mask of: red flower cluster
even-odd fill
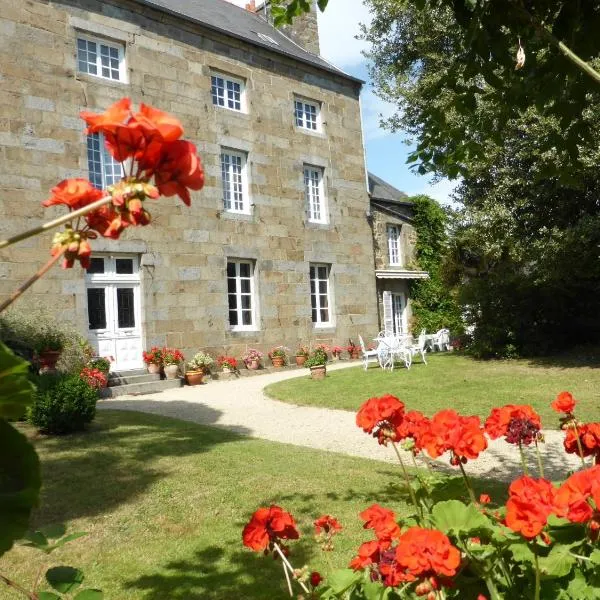
[[[521,443],[527,445],[537,439],[541,428],[541,420],[538,414],[529,405],[507,405],[502,407],[493,409],[485,423],[485,430],[491,439],[496,439],[504,435],[507,442],[517,444]]]
[[[326,534],[333,534],[338,532],[342,530],[341,524],[333,517],[329,515],[323,515],[314,521],[315,533],[317,536],[323,532]]]
[[[99,369],[95,368],[84,367],[80,373],[80,377],[91,387],[95,389],[105,388],[107,384],[107,377],[105,373]]]
[[[573,412],[576,405],[576,402],[571,393],[565,391],[558,394],[556,399],[551,403],[551,407],[557,412],[561,413],[565,413],[567,415],[572,415]]]
[[[217,359],[218,366],[222,368],[224,364],[225,365],[228,365],[230,369],[234,370],[237,369],[237,361],[234,357],[226,356],[219,356]]]
[[[437,458],[447,451],[451,452],[451,464],[456,465],[460,462],[466,463],[468,459],[474,459],[487,448],[487,441],[484,435],[479,418],[475,416],[464,417],[460,415],[453,410],[449,409],[438,412],[431,420],[428,427],[422,432],[421,442],[423,447],[432,458]]]
[[[299,534],[296,528],[296,524],[291,514],[276,505],[272,505],[268,508],[264,507],[259,508],[252,516],[249,522],[245,527],[242,534],[243,544],[248,547],[257,552],[264,551],[267,553],[271,550],[274,544],[283,539],[299,539]]]
[[[399,438],[396,431],[398,427],[402,424],[404,413],[404,405],[397,397],[387,394],[381,397],[376,397],[368,399],[359,409],[356,416],[356,422],[357,426],[362,428],[366,433],[371,433],[378,439],[379,443],[385,445],[390,441],[397,441]]]
[[[374,504],[359,514],[359,517],[365,521],[363,527],[366,529],[373,529],[377,539],[382,542],[391,542],[391,540],[399,537],[400,533],[400,528],[395,519],[395,512],[384,508],[377,504]]]
[[[600,463],[600,423],[589,423],[567,428],[564,443],[564,448],[567,453],[580,455],[580,450],[579,445],[581,445],[581,450],[583,457],[594,456],[596,464]]]
[[[596,537],[600,528],[600,466],[597,465],[584,471],[578,472],[569,477],[557,491],[554,501],[557,516],[566,517],[570,522],[583,523],[590,522],[590,528]],[[589,500],[593,500],[594,506],[590,505]]]
[[[526,538],[531,539],[541,533],[547,521],[548,516],[554,512],[554,501],[556,490],[550,482],[544,479],[535,479],[525,476],[512,482],[509,488],[509,499],[506,506],[506,516],[505,521],[507,526],[514,531],[520,533]]]
[[[162,365],[162,348],[160,348],[155,346],[150,348],[150,352],[143,351],[143,361],[147,364],[153,364]]]
[[[175,348],[164,347],[161,349],[162,363],[165,365],[169,365],[178,364],[184,360],[184,355],[180,350]]]
[[[103,198],[107,193],[111,198],[111,202],[85,215],[86,226],[76,232],[69,228],[54,237],[52,254],[66,253],[63,268],[71,268],[77,259],[85,269],[88,265],[91,249],[87,240],[95,238],[94,231],[105,237],[117,239],[126,227],[150,224],[151,216],[142,204],[147,198],[155,199],[162,195],[169,196],[178,195],[189,207],[190,203],[190,190],[200,190],[204,183],[204,173],[195,147],[192,143],[179,139],[183,132],[181,124],[176,118],[142,103],[139,112],[132,113],[130,98],[123,98],[101,114],[84,111],[80,115],[88,125],[86,134],[102,133],[108,150],[117,161],[131,160],[128,176],[105,191],[95,189],[90,182],[84,179],[74,179],[64,180],[52,190],[52,195],[42,206],[65,205],[71,210],[77,210]]]

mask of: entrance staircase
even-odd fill
[[[171,380],[161,380],[159,374],[149,374],[146,369],[136,369],[127,371],[109,372],[108,387],[100,390],[100,396],[103,398],[112,398],[124,395],[145,395],[160,392],[169,389],[177,388],[181,386],[183,381],[181,377]]]

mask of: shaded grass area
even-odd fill
[[[600,361],[592,354],[571,355],[555,359],[495,361],[480,361],[454,353],[427,354],[427,367],[417,359],[409,371],[399,366],[393,372],[383,371],[372,363],[366,372],[360,367],[329,372],[325,381],[316,382],[305,377],[287,380],[269,385],[265,390],[268,396],[282,401],[300,405],[325,407],[355,411],[367,398],[390,393],[402,399],[410,409],[418,409],[429,415],[445,408],[453,408],[461,413],[478,415],[485,419],[493,407],[509,403],[530,404],[542,415],[544,427],[558,428],[557,416],[550,407],[550,403],[560,391],[571,391],[578,401],[577,416],[582,420],[600,421]]]
[[[34,517],[34,528],[63,521],[70,531],[87,531],[89,535],[58,550],[48,558],[29,548],[17,547],[0,559],[0,573],[13,575],[16,580],[30,584],[41,565],[69,564],[84,569],[87,586],[102,588],[108,600],[225,599],[271,600],[288,596],[279,562],[244,549],[241,542],[241,531],[254,509],[271,502],[280,504],[296,517],[304,537],[293,545],[292,562],[299,567],[307,563],[326,574],[327,564],[312,538],[312,521],[325,512],[337,516],[346,528],[331,557],[334,566],[346,566],[360,543],[372,537],[362,529],[357,513],[376,501],[395,510],[400,515],[407,512],[406,496],[401,484],[399,468],[382,463],[248,438],[219,429],[140,413],[102,410],[87,433],[57,438],[37,437],[35,441],[43,466],[43,488],[41,504]],[[2,587],[0,598],[10,600],[21,597]]]

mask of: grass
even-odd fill
[[[293,544],[292,561],[296,567],[308,563],[325,574],[328,569],[312,537],[312,521],[325,512],[337,516],[346,528],[331,557],[334,566],[345,566],[361,542],[371,538],[363,529],[356,514],[375,501],[402,513],[407,510],[397,468],[382,463],[248,438],[214,428],[139,413],[101,411],[88,432],[66,437],[36,437],[35,443],[42,462],[44,484],[40,507],[34,517],[34,528],[63,521],[70,532],[87,531],[89,535],[63,547],[48,558],[26,547],[16,547],[0,559],[0,572],[26,584],[32,582],[39,566],[65,564],[84,569],[87,586],[103,589],[106,599],[267,600],[286,597],[287,593],[280,563],[243,548],[240,532],[254,510],[263,504],[277,503],[294,514],[304,536]],[[0,597],[4,600],[21,598],[7,588],[0,586]]]
[[[600,362],[572,355],[558,359],[540,360],[480,361],[450,352],[427,355],[428,366],[423,365],[418,358],[410,370],[398,368],[391,372],[382,370],[372,364],[366,372],[360,367],[329,372],[325,381],[315,382],[304,377],[292,379],[269,385],[265,391],[272,398],[299,405],[325,407],[354,411],[368,398],[390,393],[402,399],[410,409],[418,409],[429,415],[445,408],[453,408],[464,414],[476,414],[485,418],[493,407],[509,403],[530,404],[541,414],[546,428],[556,428],[558,424],[557,416],[550,407],[550,403],[560,391],[569,390],[578,401],[577,416],[582,420],[599,420],[600,392]]]

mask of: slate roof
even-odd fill
[[[377,201],[391,202],[406,205],[412,205],[405,193],[392,186],[369,171],[368,176],[369,193],[372,200]]]
[[[220,33],[236,38],[321,69],[361,84],[363,81],[347,74],[322,58],[305,50],[295,43],[260,16],[224,0],[136,0],[141,4],[146,5],[155,9],[204,26]],[[268,36],[278,44],[271,43],[260,38],[258,33]]]

